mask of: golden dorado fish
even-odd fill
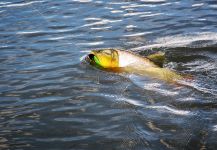
[[[169,69],[160,67],[158,62],[162,62],[164,59],[164,54],[160,53],[158,53],[145,57],[126,51],[115,49],[102,49],[100,50],[93,50],[89,53],[85,59],[88,62],[92,65],[104,70],[118,72],[124,72],[136,74],[158,79],[168,82],[176,82],[179,80],[185,79],[181,75]]]

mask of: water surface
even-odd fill
[[[217,135],[217,61],[217,4],[215,0],[185,0],[181,1],[171,0],[116,1],[72,0],[5,0],[0,2],[0,125],[0,149],[77,149],[109,149],[134,149],[138,150],[149,149],[215,149],[217,145],[216,139]],[[192,74],[195,78],[184,86],[171,85],[156,80],[131,74],[118,74],[101,71],[81,62],[80,58],[88,53],[90,49],[113,47],[134,51],[144,56],[159,51],[166,51],[166,61],[164,66],[185,74]]]

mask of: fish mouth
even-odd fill
[[[89,63],[94,62],[94,57],[96,56],[92,53],[91,53],[87,55],[86,54],[85,61]]]
[[[94,53],[91,53],[87,55],[86,60],[88,62],[92,65],[97,66],[101,66],[101,64],[98,58]]]
[[[94,60],[95,55],[91,53],[88,55],[88,57],[91,61],[95,61]]]

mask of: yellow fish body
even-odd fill
[[[157,65],[152,61],[150,60],[155,60],[155,61],[163,58],[161,53],[160,55],[156,54],[145,57],[126,51],[114,49],[103,49],[101,50],[92,50],[90,54],[86,57],[86,60],[91,64],[100,68],[110,71],[114,71],[131,73],[148,76],[152,78],[156,78],[168,82],[175,82],[183,79],[183,77],[177,73],[173,71],[166,68],[162,68]]]

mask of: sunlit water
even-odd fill
[[[217,2],[213,0],[185,0],[181,1],[169,0],[116,1],[70,0],[40,0],[36,1],[22,0],[2,0],[0,4],[0,117],[0,149],[48,149],[52,150],[69,149],[88,149],[92,150],[131,149],[141,150],[148,149],[215,149],[217,145],[217,32]],[[93,48],[115,47],[133,51],[145,55],[159,51],[166,51],[166,62],[164,66],[185,74],[193,75],[193,80],[188,82],[184,86],[167,84],[156,80],[131,74],[118,74],[101,71],[81,62],[80,58]]]

